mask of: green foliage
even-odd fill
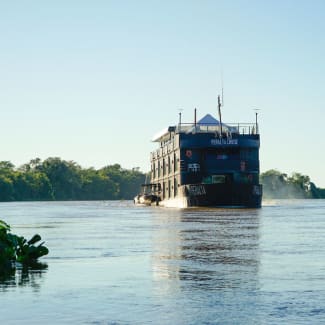
[[[122,169],[118,163],[113,165],[104,167],[99,172],[104,175],[110,179],[116,184],[117,188],[117,195],[119,199],[132,199],[139,191],[141,184],[143,184],[145,179],[145,175],[137,170],[136,169],[130,170]]]
[[[21,263],[23,266],[32,265],[37,263],[37,259],[49,253],[47,247],[43,246],[43,242],[37,245],[34,245],[41,240],[41,236],[37,234],[32,237],[28,242],[24,237],[15,235],[10,232],[10,226],[4,222],[5,221],[0,220],[0,275],[6,274],[11,272],[15,267],[15,262]]]
[[[50,157],[42,162],[39,158],[33,159],[29,162],[17,168],[9,161],[0,161],[0,201],[45,200],[103,200],[132,199],[140,190],[141,185],[145,180],[145,174],[141,172],[136,168],[130,170],[124,169],[118,164],[109,165],[97,170],[93,168],[84,169],[73,161],[66,161],[56,157]],[[325,198],[325,189],[320,189],[310,180],[309,176],[304,175],[296,172],[289,176],[279,171],[272,169],[261,174],[260,178],[263,185],[264,198]]]
[[[18,201],[23,200],[52,200],[54,197],[52,186],[46,174],[38,171],[27,171],[25,172],[17,173],[14,178],[14,187],[15,191],[14,195],[14,199]]]
[[[82,188],[81,186],[80,200],[97,200],[114,199],[118,199],[119,188],[117,183],[116,183],[106,174],[100,170],[98,171],[92,168],[88,169],[82,170],[81,174]]]
[[[325,191],[321,189],[317,188],[315,184],[311,182],[310,177],[296,172],[295,172],[290,176],[273,169],[265,172],[261,174],[260,178],[263,185],[263,194],[264,198],[274,198],[278,199],[283,198],[325,198]]]
[[[14,200],[14,191],[13,180],[11,177],[11,175],[5,175],[1,170],[0,172],[0,201],[10,201]]]
[[[55,157],[56,158],[49,158],[43,162],[43,164],[38,167],[48,178],[53,187],[54,195],[55,199],[59,200],[63,200],[67,199],[74,200],[79,198],[79,194],[82,186],[81,177],[81,167],[72,161],[64,161],[59,158]]]
[[[41,240],[41,236],[37,234],[36,233],[28,242],[24,237],[20,237],[16,236],[17,241],[16,242],[17,246],[16,247],[17,262],[19,262],[23,264],[31,264],[35,263],[37,259],[43,256],[48,254],[49,251],[48,251],[47,247],[43,246],[44,242],[41,243],[36,246],[33,244],[35,244]]]
[[[145,181],[145,175],[136,169],[129,170],[121,168],[121,165],[116,164],[97,170],[93,168],[83,169],[79,165],[72,161],[66,161],[56,157],[51,157],[42,162],[38,157],[16,169],[14,165],[7,161],[0,162],[0,201],[46,200],[100,200],[131,199],[139,192],[141,184]]]
[[[5,221],[0,220],[0,274],[1,274],[12,268],[12,264],[16,257],[15,255],[15,251],[13,241],[14,239],[8,233],[10,230],[10,226],[4,222]]]

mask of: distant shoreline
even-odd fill
[[[137,168],[125,169],[118,164],[109,165],[99,169],[92,168],[83,168],[74,161],[67,161],[57,157],[50,157],[43,161],[38,158],[33,159],[29,162],[19,167],[14,166],[10,161],[0,161],[0,202],[26,202],[81,201],[132,200],[139,191],[146,178],[146,174],[142,172]],[[272,169],[265,172],[260,175],[260,180],[263,186],[263,200],[268,199],[320,199],[325,198],[325,189],[319,188],[310,180],[309,176],[303,175],[299,173],[293,173],[290,176],[277,170]]]

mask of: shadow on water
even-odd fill
[[[206,290],[243,289],[255,290],[259,288],[258,277],[260,258],[259,240],[260,236],[260,230],[259,210],[211,209],[188,209],[167,211],[168,216],[161,212],[155,219],[157,230],[154,242],[153,271],[157,279],[167,278],[183,287],[198,288]]]
[[[47,271],[48,266],[44,263],[36,263],[28,267],[24,266],[24,267],[18,265],[16,268],[9,271],[0,273],[0,291],[4,292],[12,288],[23,287],[27,287],[27,286],[31,287],[35,291],[39,291],[41,286],[42,278]]]

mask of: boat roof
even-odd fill
[[[168,136],[169,138],[169,134],[171,131],[175,131],[175,126],[170,126],[163,129],[157,133],[152,137],[152,142],[159,142],[164,140],[164,138]],[[217,126],[221,123],[210,114],[206,114],[205,116],[200,119],[197,123],[197,125],[199,125],[204,126],[202,125],[211,126]],[[195,125],[192,123],[185,123],[188,125]]]
[[[162,138],[169,133],[169,127],[165,128],[157,133],[152,137],[152,142],[157,142],[161,141]]]
[[[207,114],[197,122],[197,124],[202,125],[220,125],[220,122],[215,118],[211,115],[209,114]]]

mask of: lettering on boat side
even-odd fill
[[[189,194],[192,195],[204,195],[206,194],[205,187],[202,185],[189,185],[188,188]]]
[[[238,145],[238,139],[211,139],[211,145]]]

